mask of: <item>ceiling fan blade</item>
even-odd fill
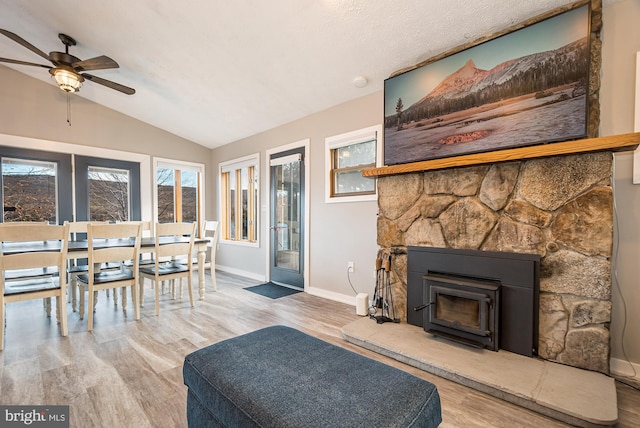
[[[132,95],[136,93],[135,89],[116,83],[112,81],[88,74],[81,74],[85,79],[90,80],[96,83],[100,84],[128,95]]]
[[[0,58],[0,62],[10,63],[22,65],[35,66],[51,69],[52,68],[51,66],[34,63],[23,61],[5,58]]]
[[[49,55],[42,51],[14,33],[0,28],[0,33],[11,39],[17,43],[21,45],[35,53],[45,59],[50,60]]]
[[[100,56],[76,62],[70,65],[77,71],[85,71],[106,69],[119,68],[118,63],[112,59],[106,56]]]

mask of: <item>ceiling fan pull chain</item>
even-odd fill
[[[66,94],[67,100],[67,122],[70,127],[71,125],[71,113],[70,98],[70,94],[68,93]]]

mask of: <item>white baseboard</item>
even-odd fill
[[[253,272],[246,271],[244,270],[220,265],[216,264],[215,269],[227,273],[245,277],[251,279],[262,282],[266,282],[266,278],[264,275],[260,275]]]
[[[610,358],[610,370],[613,375],[615,375],[632,378],[640,381],[640,364],[636,363],[628,362],[629,361],[614,358]],[[635,370],[635,376],[634,373],[634,368]]]
[[[356,303],[356,299],[355,296],[346,295],[329,291],[315,287],[308,287],[304,290],[309,294],[320,297],[350,305],[355,307]]]

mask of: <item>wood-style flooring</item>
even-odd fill
[[[186,390],[182,378],[182,362],[187,354],[204,346],[267,326],[279,324],[290,326],[327,341],[399,368],[437,385],[442,403],[443,427],[563,427],[567,425],[350,344],[341,338],[341,326],[357,319],[354,307],[306,294],[300,293],[274,300],[243,290],[245,286],[255,285],[257,281],[217,272],[218,291],[213,293],[208,273],[206,298],[191,309],[186,294],[182,300],[172,300],[169,294],[163,295],[159,317],[155,316],[153,292],[145,291],[145,306],[141,311],[141,320],[134,321],[130,297],[126,313],[101,291],[92,332],[86,332],[86,316],[83,322],[69,309],[69,336],[64,338],[60,336],[54,317],[46,318],[41,300],[7,305],[5,348],[0,354],[0,404],[33,405],[70,405],[70,427],[186,427]],[[640,427],[640,392],[617,381],[620,427]],[[394,394],[381,385],[381,397]]]

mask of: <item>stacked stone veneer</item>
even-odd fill
[[[611,316],[611,258],[613,237],[613,195],[611,186],[613,159],[611,152],[546,158],[533,160],[380,177],[378,181],[379,211],[377,231],[378,245],[383,248],[404,250],[407,246],[424,246],[539,254],[541,259],[539,335],[539,355],[543,358],[581,368],[607,373],[610,348],[609,327]],[[406,322],[407,255],[399,254],[393,258],[393,289],[396,311]]]

